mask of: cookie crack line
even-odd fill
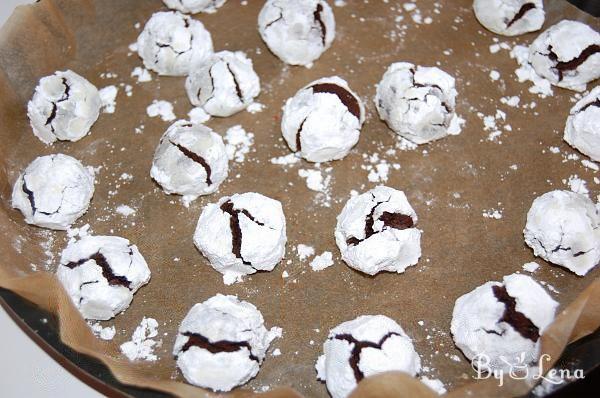
[[[558,57],[556,53],[554,53],[552,46],[548,46],[548,57],[553,61],[557,63],[554,67],[557,71],[559,79],[557,80],[562,81],[564,76],[564,72],[574,70],[588,60],[588,58],[597,53],[600,53],[600,45],[594,44],[587,47],[576,57],[569,61],[558,61]]]
[[[29,189],[26,183],[25,176],[24,174],[23,178],[22,191],[26,194],[30,204],[32,210],[32,214],[35,215],[37,210],[35,203],[34,192]]]
[[[63,94],[60,99],[56,101],[57,102],[52,101],[52,108],[51,113],[47,119],[45,125],[47,126],[49,125],[52,133],[56,132],[52,123],[57,116],[58,107],[57,103],[63,102],[69,99],[70,93],[70,86],[67,82],[66,78],[62,77],[62,83],[65,87]]]
[[[90,260],[94,260],[96,264],[102,269],[102,273],[103,277],[107,280],[109,285],[114,286],[123,286],[130,290],[131,282],[124,276],[115,275],[112,269],[105,256],[99,251],[87,258],[84,258],[77,261],[67,263],[65,266],[70,269],[73,269],[84,264]],[[129,251],[130,255],[134,254],[130,246]]]
[[[211,175],[212,171],[210,166],[205,159],[194,152],[183,146],[172,141],[168,141],[175,147],[188,158],[203,167],[206,173],[206,185],[212,185]]]
[[[375,343],[367,341],[362,341],[358,340],[349,334],[339,334],[334,336],[333,339],[345,341],[352,345],[353,345],[349,360],[348,361],[354,373],[354,376],[357,383],[364,379],[364,374],[359,367],[361,351],[365,348],[381,349],[387,339],[393,336],[402,336],[395,332],[389,332],[380,339],[378,343]]]
[[[436,95],[433,89],[438,89],[443,96],[444,92],[440,86],[436,84],[427,84],[427,85],[420,83],[416,82],[414,77],[416,73],[415,67],[410,69],[412,74],[413,86],[417,88],[429,88],[430,90],[427,95],[431,95],[439,99],[441,104],[445,109],[447,114],[452,113],[450,108],[446,102],[443,99]],[[417,98],[409,98],[408,101],[416,100],[420,100]],[[445,123],[439,126],[446,126]]]
[[[597,98],[596,100],[587,104],[580,109],[577,113],[583,112],[584,111],[588,108],[593,106],[596,107],[600,107],[600,98]]]
[[[252,353],[252,349],[250,345],[247,341],[238,342],[223,340],[212,342],[204,336],[198,333],[187,332],[182,334],[188,338],[188,340],[181,349],[180,353],[186,352],[190,348],[194,346],[206,350],[213,354],[224,352],[229,353],[236,352],[244,348],[248,349],[249,355],[249,359],[253,361],[260,362],[259,358]]]
[[[274,6],[274,7],[279,8],[280,12],[279,13],[279,17],[271,21],[267,24],[265,26],[265,30],[275,23],[283,19],[283,10],[282,8],[275,5]]]
[[[245,103],[244,102],[243,94],[236,76],[234,72],[233,72],[229,63],[225,62],[227,68],[233,79],[236,91],[238,98],[241,103]]]
[[[241,253],[242,237],[242,233],[239,219],[239,215],[243,214],[253,222],[261,226],[265,224],[257,220],[245,209],[235,209],[234,204],[230,199],[221,205],[220,209],[224,212],[230,215],[230,227],[232,235],[232,251],[235,256],[241,260],[244,265],[252,266],[251,262],[244,260],[244,259]]]
[[[297,152],[301,152],[302,148],[301,141],[301,133],[303,129],[303,127],[305,123],[308,118],[308,116],[304,118],[304,119],[300,125],[297,132],[296,137],[296,150]]]
[[[330,83],[319,83],[310,87],[315,94],[320,93],[327,93],[336,95],[342,103],[348,110],[354,116],[360,121],[360,107],[359,103],[357,99],[354,95],[344,88],[336,84]]]
[[[385,211],[376,219],[383,222],[385,227],[401,230],[412,228],[414,224],[412,217],[399,213],[393,213]],[[375,222],[374,215],[376,208],[380,205],[390,201],[388,200],[376,203],[371,209],[370,213],[366,216],[365,223],[365,236],[362,240],[355,237],[348,238],[346,242],[349,245],[356,245],[363,241],[380,232],[375,231],[373,228]]]
[[[322,44],[324,48],[326,44],[326,27],[321,17],[321,13],[323,10],[323,5],[319,3],[316,8],[316,9],[313,14],[314,20],[319,24],[321,32]]]
[[[522,5],[522,6],[519,10],[511,20],[507,22],[506,29],[510,28],[514,23],[523,18],[524,15],[529,11],[536,8],[535,4],[533,3],[526,3]]]
[[[501,319],[497,322],[505,322],[514,328],[521,336],[534,342],[537,342],[540,336],[538,327],[528,318],[522,313],[516,310],[516,299],[509,295],[505,286],[493,286],[492,288],[494,295],[498,301],[504,304],[505,309]]]

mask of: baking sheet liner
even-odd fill
[[[128,48],[149,16],[164,6],[159,0],[46,0],[17,9],[0,33],[0,252],[0,284],[59,317],[61,340],[74,349],[103,361],[122,383],[161,390],[183,397],[215,395],[184,383],[170,354],[178,325],[191,306],[218,293],[235,294],[260,308],[268,326],[281,326],[285,334],[271,346],[282,351],[282,356],[268,355],[257,378],[231,395],[244,397],[269,386],[266,396],[327,396],[325,386],[316,380],[314,364],[329,329],[361,314],[384,314],[396,319],[411,336],[430,377],[442,379],[453,396],[517,396],[532,388],[527,382],[510,381],[501,390],[493,380],[474,382],[470,364],[454,346],[448,329],[455,298],[486,282],[521,270],[522,264],[535,259],[521,237],[526,214],[533,199],[542,193],[565,187],[565,181],[574,174],[587,181],[592,198],[599,193],[595,171],[584,167],[560,137],[574,93],[556,88],[554,97],[542,99],[527,92],[528,84],[515,81],[516,65],[505,50],[492,54],[489,50],[495,36],[477,24],[468,1],[417,1],[420,17],[432,17],[432,24],[414,23],[415,12],[401,11],[401,2],[349,1],[345,7],[334,7],[338,34],[332,47],[310,69],[284,66],[263,44],[255,27],[261,1],[230,1],[214,15],[197,15],[212,34],[216,49],[243,50],[253,59],[263,90],[258,99],[266,108],[258,114],[244,112],[226,119],[212,118],[207,124],[221,134],[237,123],[254,134],[254,145],[243,163],[231,162],[230,176],[217,193],[183,208],[177,197],[165,195],[150,179],[149,170],[155,146],[169,123],[146,116],[146,107],[156,99],[172,101],[176,115],[183,119],[191,108],[184,92],[183,78],[153,76],[153,81],[139,84],[129,74],[142,63]],[[67,239],[64,233],[47,231],[24,224],[21,214],[10,207],[10,190],[20,170],[37,156],[59,152],[69,154],[98,169],[96,191],[90,210],[75,226],[90,224],[94,233],[122,235],[138,245],[152,271],[152,282],[137,293],[129,310],[103,325],[115,325],[119,333],[111,343],[96,339],[51,275]],[[404,190],[420,218],[423,258],[403,274],[381,274],[371,278],[349,269],[341,260],[333,236],[335,218],[353,190],[364,191],[378,184],[368,181],[365,157],[375,153],[400,169],[391,169],[387,185]],[[304,162],[288,166],[272,165],[269,159],[289,153],[280,135],[279,125],[282,102],[312,80],[335,74],[344,77],[365,102],[369,112],[359,143],[346,159],[321,165],[321,172],[332,177],[327,195],[309,191],[297,171],[315,166]],[[282,201],[288,224],[287,258],[272,272],[255,275],[229,287],[193,246],[192,235],[202,207],[224,195],[254,190]],[[396,138],[377,117],[372,101],[377,83],[389,63],[396,61],[439,66],[457,78],[458,113],[467,120],[463,133],[413,150],[385,153],[397,145]],[[78,72],[100,88],[123,83],[134,87],[129,98],[121,85],[115,114],[102,114],[89,136],[76,143],[58,143],[47,148],[31,134],[25,107],[40,77],[68,68]],[[542,338],[543,351],[556,360],[566,344],[596,331],[600,321],[598,268],[582,278],[537,259],[541,266],[533,278],[553,287],[552,296],[562,304],[556,320]],[[143,316],[157,318],[162,346],[157,349],[158,362],[133,364],[119,354],[118,345],[128,340]],[[435,394],[413,378],[391,372],[362,381],[354,395],[362,397],[405,396],[429,397]],[[580,19],[598,30],[600,22],[564,2],[547,2],[547,27],[563,18]],[[295,255],[297,243],[313,245],[317,254],[330,250],[336,265],[317,273]],[[493,116],[498,108],[505,112],[513,131],[506,131],[492,143],[477,112]],[[533,109],[513,108],[499,103],[499,97],[515,95],[521,97],[521,104],[536,101]],[[133,207],[137,213],[126,218],[114,211],[120,203]],[[512,39],[498,38],[510,44],[532,42],[535,33]],[[501,209],[502,219],[483,218],[483,211]],[[495,83],[488,77],[491,70],[497,70],[502,78]],[[134,179],[119,179],[123,172]]]

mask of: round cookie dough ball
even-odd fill
[[[335,37],[335,22],[333,12],[325,0],[267,0],[260,13],[258,19],[259,32],[262,38],[271,51],[284,62],[293,65],[309,66],[316,60],[329,48]]]
[[[455,88],[455,79],[445,72],[436,67],[423,67],[404,62],[391,64],[377,87],[375,102],[379,115],[395,133],[417,144],[422,144],[442,138],[450,134],[457,135],[460,131],[460,119],[455,112],[455,107],[457,92]]]
[[[202,106],[207,113],[214,116],[225,117],[230,116],[244,109],[253,102],[254,98],[260,94],[260,80],[253,68],[252,61],[242,52],[221,51],[213,55],[199,67],[191,71],[186,81],[186,90],[191,103],[196,106]]]
[[[175,76],[187,76],[192,68],[206,60],[213,52],[213,45],[210,33],[206,30],[201,22],[178,12],[169,11],[154,13],[137,39],[138,53],[147,69],[153,70],[160,75]]]
[[[86,168],[75,158],[61,154],[55,154],[35,158],[19,176],[13,188],[12,197],[12,206],[22,212],[27,223],[55,230],[65,230],[87,211],[94,192],[94,175],[92,171]]]
[[[527,215],[527,221],[524,231],[525,243],[533,249],[535,255],[540,257],[549,262],[565,267],[578,275],[583,276],[600,262],[600,216],[597,209],[589,198],[582,194],[561,190],[556,190],[544,194],[535,199]]]
[[[189,13],[193,14],[202,12],[205,13],[213,13],[224,4],[227,0],[163,0],[164,4],[171,9],[179,11],[185,13]]]
[[[503,282],[488,282],[457,299],[454,309],[451,324],[451,330],[455,344],[480,371],[492,371],[497,370],[510,371],[535,362],[539,355],[539,337],[552,322],[558,305],[542,287],[529,276],[516,274],[503,277]]]
[[[565,141],[575,148],[595,161],[600,161],[600,86],[593,89],[590,93],[579,100],[571,110],[567,120],[564,135]]]
[[[545,18],[544,6],[542,0],[474,0],[473,5],[473,9],[476,17],[481,24],[487,29],[497,34],[508,36],[514,36],[539,30],[543,25]]]
[[[252,274],[258,271],[271,271],[278,264],[285,254],[286,234],[286,221],[280,202],[257,193],[250,192],[221,198],[218,202],[207,205],[201,213],[194,236],[194,242],[197,247],[210,262],[213,268],[223,274],[224,283],[229,284],[242,280],[242,276]]]
[[[299,152],[302,157],[311,162],[322,162],[340,159],[346,156],[359,139],[361,127],[365,117],[364,105],[359,97],[351,91],[346,81],[335,76],[317,80],[304,87],[291,98],[287,100],[284,108],[281,125],[283,136],[292,151]]]
[[[57,270],[57,277],[85,319],[107,320],[112,318],[128,308],[135,293],[142,286],[148,283],[151,274],[147,264],[136,246],[131,244],[127,239],[114,236],[86,236],[77,241],[69,244],[62,253],[60,264]]]
[[[178,366],[189,383],[216,391],[227,391],[244,384],[257,375],[270,344],[281,332],[274,328],[269,331],[265,328],[261,312],[253,305],[236,297],[218,294],[204,302],[194,305],[180,325],[173,351]]]
[[[44,144],[50,144],[58,140],[69,141],[78,141],[89,133],[91,127],[98,118],[101,105],[100,95],[96,87],[84,78],[74,72],[68,71],[58,71],[41,79],[32,98],[28,104],[28,115],[34,133]]]
[[[402,273],[408,267],[416,264],[421,255],[420,239],[421,231],[416,228],[417,216],[407,199],[404,192],[384,186],[379,186],[363,194],[352,197],[346,204],[337,219],[335,238],[343,259],[350,267],[370,275],[374,275],[382,271]]]
[[[330,331],[327,339],[323,346],[324,354],[319,357],[316,366],[319,379],[325,381],[329,392],[333,398],[346,398],[362,379],[366,377],[389,371],[400,371],[413,376],[420,372],[421,366],[420,358],[415,350],[411,339],[406,334],[400,325],[393,320],[383,315],[365,315],[350,321],[344,322]]]
[[[221,136],[205,126],[184,121],[178,121],[169,127],[161,139],[156,149],[150,174],[153,179],[160,185],[166,193],[182,195],[184,203],[188,203],[201,195],[206,195],[215,192],[228,175],[228,156]]]
[[[600,78],[600,34],[587,25],[578,21],[564,20],[545,30],[531,45],[529,49],[529,60],[537,74],[547,79],[554,85],[576,91],[584,91],[588,82]]]

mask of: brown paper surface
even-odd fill
[[[441,379],[454,396],[519,395],[532,387],[514,381],[499,391],[493,382],[473,383],[471,366],[453,344],[449,329],[454,300],[481,284],[521,270],[522,264],[534,260],[531,250],[524,245],[522,231],[531,201],[543,192],[566,187],[564,180],[575,174],[587,181],[592,198],[600,192],[593,180],[596,172],[565,156],[575,153],[560,138],[574,93],[556,88],[554,97],[542,99],[527,92],[529,84],[515,81],[516,64],[504,50],[492,55],[489,50],[495,36],[478,25],[470,9],[471,0],[438,1],[440,13],[434,13],[434,0],[418,1],[421,17],[431,16],[432,24],[415,24],[399,2],[349,1],[346,7],[333,7],[338,27],[333,45],[310,69],[285,66],[262,44],[255,25],[262,2],[253,0],[245,6],[231,0],[215,14],[195,16],[211,31],[216,50],[245,50],[252,59],[263,86],[258,101],[267,106],[260,114],[244,112],[229,118],[212,118],[207,124],[221,134],[236,123],[255,134],[255,144],[243,163],[231,163],[230,176],[217,193],[197,200],[186,210],[176,197],[165,195],[148,176],[155,145],[169,124],[146,116],[146,108],[155,98],[172,101],[178,118],[185,118],[191,107],[184,93],[183,78],[153,76],[153,82],[137,84],[130,71],[142,62],[127,49],[140,32],[133,25],[144,22],[163,5],[160,0],[44,0],[32,6],[18,8],[0,33],[0,253],[0,285],[59,315],[61,339],[74,349],[102,360],[120,381],[188,397],[213,395],[183,383],[171,354],[178,325],[191,306],[217,293],[235,294],[260,308],[268,326],[282,326],[284,335],[272,345],[283,352],[278,358],[268,355],[257,377],[233,395],[243,396],[268,385],[271,396],[293,396],[291,388],[308,397],[327,395],[325,386],[316,380],[314,365],[330,327],[363,314],[382,314],[395,318],[412,338],[430,377]],[[20,170],[39,155],[63,152],[99,169],[91,210],[74,225],[90,224],[95,234],[118,234],[137,244],[152,270],[152,281],[137,293],[129,310],[103,325],[115,325],[118,332],[112,343],[95,339],[51,274],[67,236],[24,224],[21,214],[10,207],[11,188]],[[364,191],[376,185],[368,181],[363,155],[376,154],[401,167],[390,171],[388,185],[405,191],[420,220],[423,255],[418,265],[400,275],[385,273],[370,278],[352,270],[341,261],[333,236],[336,218],[352,190]],[[269,163],[271,158],[288,154],[279,126],[282,102],[311,80],[335,74],[342,76],[364,100],[369,112],[358,146],[345,159],[320,166],[331,167],[331,207],[323,207],[320,195],[309,190],[297,170],[314,168],[306,162],[286,167]],[[287,220],[287,258],[272,272],[255,275],[229,287],[193,246],[192,235],[202,207],[222,196],[254,190],[282,201]],[[458,113],[467,120],[462,134],[408,151],[384,154],[396,144],[396,138],[378,118],[372,101],[377,83],[388,65],[395,60],[439,66],[457,78]],[[76,143],[58,143],[47,148],[33,136],[26,115],[26,105],[40,77],[70,67],[100,88],[121,83],[133,85],[131,98],[120,87],[115,114],[102,114],[89,136]],[[600,320],[598,268],[583,278],[538,259],[541,266],[533,277],[554,287],[553,297],[561,303],[561,312],[542,340],[544,349],[555,361],[566,344],[597,330]],[[157,318],[162,342],[156,363],[131,363],[118,353],[118,345],[128,340],[143,316]],[[384,374],[361,382],[355,397],[407,396],[428,397],[434,394],[415,380],[400,374]],[[318,255],[327,249],[334,254],[335,266],[316,273],[296,256],[295,246],[302,243],[314,246]],[[560,1],[547,2],[547,27],[563,18],[579,19],[599,30],[599,21]],[[493,116],[498,108],[505,112],[513,131],[503,131],[500,143],[489,141],[477,112]],[[537,102],[533,110],[500,105],[499,97],[519,95],[522,103]],[[136,208],[136,214],[126,219],[114,211],[120,203]],[[503,209],[499,221],[482,217],[483,210]],[[508,43],[530,43],[535,33],[512,39],[499,38]],[[500,71],[501,81],[491,82],[489,71]],[[132,182],[118,179],[123,172],[134,176]],[[106,71],[118,75],[114,78],[101,78]],[[560,149],[558,155],[548,151],[551,145]],[[133,130],[143,124],[141,135]]]

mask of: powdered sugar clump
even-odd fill
[[[125,217],[131,216],[132,215],[136,213],[136,210],[127,205],[123,204],[118,206],[117,206],[115,210],[117,213]]]
[[[208,121],[211,117],[203,108],[199,107],[194,108],[188,112],[188,117],[191,122],[195,124],[202,124]]]
[[[523,265],[523,270],[532,273],[534,273],[540,266],[538,263],[534,262],[528,262]]]
[[[297,254],[300,260],[303,261],[309,257],[313,256],[315,254],[315,250],[314,247],[303,244],[298,244],[296,248]]]
[[[131,77],[136,77],[138,83],[147,82],[152,81],[152,77],[150,72],[146,69],[142,67],[135,67],[131,73]]]
[[[246,132],[241,125],[237,125],[228,129],[224,138],[226,145],[226,151],[230,160],[240,163],[245,161],[245,157],[250,151],[254,143],[254,134],[250,132]]]
[[[253,102],[253,103],[249,105],[246,109],[249,113],[253,114],[261,112],[264,110],[265,106],[264,104],[257,102]]]
[[[271,158],[270,162],[273,164],[286,166],[290,165],[295,164],[301,161],[301,159],[297,153],[290,153],[290,154],[283,156]]]
[[[115,85],[111,85],[99,90],[99,93],[101,101],[101,106],[102,112],[111,114],[115,112],[116,106],[116,97],[118,93],[118,89]]]
[[[531,81],[534,85],[529,88],[529,92],[536,94],[543,98],[553,95],[553,92],[550,81],[538,75],[535,71],[533,67],[529,62],[529,48],[521,45],[517,45],[510,51],[510,57],[516,60],[519,65],[519,68],[515,70],[515,75],[516,73],[519,82]]]
[[[501,210],[493,209],[489,209],[491,210],[484,210],[482,214],[484,218],[501,219],[503,215]]]
[[[317,163],[315,169],[301,169],[297,172],[299,176],[306,179],[307,188],[311,190],[319,193],[315,199],[315,202],[325,207],[331,207],[330,187],[332,166],[324,169],[320,169],[320,164]]]
[[[424,384],[434,391],[439,395],[444,395],[447,391],[442,381],[438,379],[431,379],[425,376],[422,376],[420,380]]]
[[[326,251],[321,254],[315,257],[310,263],[310,265],[313,271],[320,271],[325,269],[333,265],[334,264],[332,256],[332,252]]]
[[[170,102],[163,100],[153,100],[152,104],[147,107],[147,112],[148,116],[152,117],[156,117],[160,116],[163,121],[175,121],[176,117],[173,111],[173,106]]]
[[[90,327],[95,336],[96,336],[103,340],[108,341],[113,339],[116,333],[116,331],[115,326],[106,327],[102,327],[102,326],[99,322],[93,323],[94,324],[87,322]]]
[[[151,338],[158,336],[158,322],[153,318],[148,318],[144,317],[139,325],[135,330],[130,341],[123,343],[120,347],[121,352],[131,361],[140,360],[151,361],[155,361],[159,358],[154,353],[154,349],[159,346],[162,342],[161,340],[157,341]]]
[[[568,184],[571,191],[588,196],[589,195],[589,191],[587,187],[587,182],[576,175],[571,175],[568,180],[568,181],[563,180],[563,183],[567,183]]]

